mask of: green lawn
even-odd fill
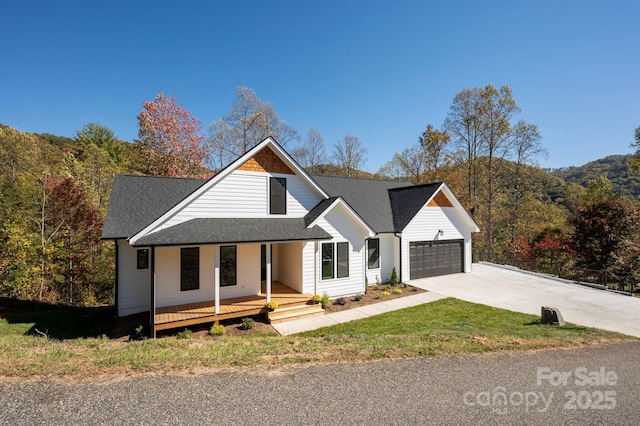
[[[146,373],[191,372],[240,366],[261,366],[372,360],[373,359],[479,353],[507,350],[525,350],[598,344],[636,339],[628,336],[575,325],[557,327],[538,324],[536,316],[521,314],[449,298],[431,303],[293,336],[282,337],[272,333],[255,335],[214,337],[201,335],[189,340],[182,340],[171,337],[135,342],[117,341],[101,335],[112,325],[108,311],[97,309],[87,311],[62,309],[26,315],[23,323],[17,314],[3,316],[0,325],[0,377],[53,377],[86,378],[107,375]],[[56,336],[72,335],[76,338],[46,339],[33,333],[34,329],[54,331]]]

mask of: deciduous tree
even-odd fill
[[[334,144],[334,160],[337,166],[345,176],[349,177],[353,176],[355,171],[362,167],[366,161],[366,155],[367,151],[356,135],[346,134],[343,138]]]
[[[579,208],[576,214],[570,218],[570,222],[574,228],[571,238],[571,243],[578,256],[579,265],[585,267],[593,269],[606,269],[614,265],[616,260],[625,249],[633,245],[637,245],[639,241],[638,234],[640,227],[640,216],[636,207],[622,200],[603,199]]]
[[[248,87],[241,86],[236,89],[236,98],[229,113],[211,124],[209,128],[209,143],[214,154],[214,163],[216,167],[222,167],[254,146],[269,136],[273,137],[280,145],[285,146],[290,142],[299,139],[298,132],[291,126],[279,117],[273,104],[264,101],[257,97],[256,93]]]
[[[142,173],[154,175],[173,176],[196,176],[205,173],[205,162],[208,158],[209,153],[200,122],[188,111],[176,102],[175,98],[164,95],[161,91],[153,101],[146,101],[142,103],[143,109],[138,116],[139,127],[138,138],[135,142],[141,156],[138,167]]]
[[[75,140],[84,146],[88,146],[92,144],[108,153],[110,157],[117,166],[121,165],[123,161],[124,146],[124,142],[120,141],[115,135],[112,130],[105,126],[98,123],[87,123],[76,133]]]
[[[292,150],[292,155],[301,166],[307,170],[307,172],[313,174],[318,173],[318,166],[326,162],[326,150],[324,141],[324,137],[320,131],[314,127],[310,127],[307,133],[303,144],[297,147]]]
[[[425,130],[419,137],[419,144],[423,151],[427,169],[430,171],[429,181],[436,181],[440,179],[439,175],[439,171],[442,166],[446,164],[447,156],[447,150],[451,137],[447,130],[441,131],[434,129],[432,125],[428,124]]]

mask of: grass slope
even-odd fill
[[[116,341],[106,337],[86,337],[64,340],[53,340],[31,335],[34,323],[0,319],[0,377],[29,378],[60,378],[83,379],[107,375],[152,374],[174,372],[194,372],[206,369],[318,363],[362,361],[385,358],[412,357],[477,353],[508,350],[525,350],[597,344],[636,339],[631,337],[595,329],[572,325],[557,327],[539,324],[535,316],[516,313],[448,298],[431,303],[293,336],[283,337],[273,334],[238,336],[206,337],[188,340],[169,338],[132,342]]]

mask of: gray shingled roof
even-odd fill
[[[389,181],[328,176],[311,176],[330,196],[341,196],[363,219],[376,233],[385,232],[393,232],[397,230],[394,224],[394,213],[391,207],[389,193],[391,189],[411,186],[410,182],[396,181]]]
[[[413,186],[408,182],[324,176],[312,176],[313,180],[332,197],[322,201],[302,219],[279,218],[250,220],[246,219],[214,219],[199,219],[161,231],[140,240],[138,244],[173,244],[195,243],[199,239],[241,242],[249,238],[256,241],[273,241],[318,239],[325,238],[327,234],[319,228],[308,234],[299,227],[305,227],[320,215],[340,196],[376,232],[401,232],[404,228],[437,189],[441,183]],[[129,238],[146,227],[204,184],[208,180],[144,176],[118,175],[115,179],[102,235],[103,239]],[[219,229],[223,225],[228,228],[237,227],[241,229]],[[206,224],[200,220],[210,221],[202,228],[196,228]],[[177,232],[183,232],[186,237],[178,236]]]
[[[315,220],[328,208],[332,205],[334,201],[340,197],[330,197],[330,198],[323,200],[310,211],[309,211],[305,217],[305,225],[308,226]]]
[[[107,214],[103,228],[102,239],[128,238],[134,235],[177,204],[207,181],[200,179],[189,179],[148,176],[116,175],[114,182]]]
[[[243,243],[269,241],[273,242],[330,239],[332,236],[319,227],[307,228],[304,218],[202,218],[191,220],[148,235],[141,238],[136,242],[135,246],[206,244]]]
[[[393,218],[394,228],[396,232],[401,232],[415,216],[418,212],[440,187],[442,183],[438,182],[426,184],[421,185],[390,189],[389,192],[389,197]]]

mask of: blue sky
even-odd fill
[[[314,125],[324,134],[328,150],[346,133],[356,134],[368,150],[367,170],[375,171],[395,153],[415,143],[428,123],[441,127],[456,93],[465,88],[509,84],[522,111],[517,117],[538,125],[550,157],[539,161],[543,167],[576,166],[607,155],[629,153],[635,127],[640,126],[640,2],[633,0],[527,1],[304,1],[128,1],[31,1],[3,3],[0,30],[0,122],[24,131],[72,137],[87,122],[99,122],[111,128],[119,138],[131,141],[137,136],[137,117],[144,99],[153,99],[159,91],[173,96],[207,126],[230,111],[236,86],[250,86],[262,100],[273,102],[280,116],[303,134]]]

